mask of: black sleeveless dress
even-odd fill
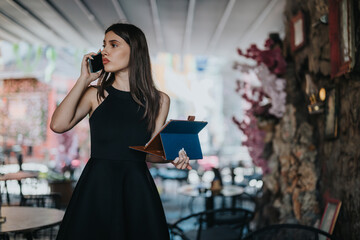
[[[131,146],[145,145],[152,135],[147,130],[146,121],[142,119],[144,111],[132,98],[130,92],[120,91],[111,86],[106,89],[109,94],[93,113],[89,120],[91,133],[91,157],[87,163],[75,188],[58,233],[57,240],[139,240],[143,239],[156,240],[169,239],[169,235],[166,220],[160,198],[153,180],[148,170],[145,160],[146,154],[128,148]]]

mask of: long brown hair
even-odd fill
[[[160,93],[156,88],[152,76],[150,59],[147,42],[144,33],[137,27],[131,24],[118,23],[110,26],[105,32],[105,34],[112,31],[126,41],[130,48],[129,71],[130,93],[135,102],[145,109],[143,118],[147,120],[148,124],[148,131],[153,132],[155,128],[155,121],[158,115],[160,107]],[[103,71],[98,82],[98,99],[105,98],[104,89],[114,83],[115,77],[114,73],[111,73]]]

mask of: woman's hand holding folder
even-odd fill
[[[177,168],[180,169],[186,169],[191,170],[192,168],[189,164],[189,158],[186,153],[183,147],[179,152],[179,156],[175,158],[176,159],[170,162]]]

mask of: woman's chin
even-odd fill
[[[105,72],[109,72],[110,73],[115,72],[113,71],[115,70],[110,67],[105,65],[104,68]]]
[[[128,70],[128,67],[123,68],[119,67],[110,66],[108,65],[104,65],[104,68],[105,72],[112,73],[123,72]]]

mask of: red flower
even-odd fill
[[[266,40],[265,45],[266,50],[260,50],[255,44],[249,45],[251,46],[247,49],[246,54],[243,53],[241,49],[237,49],[239,55],[244,56],[244,57],[254,59],[257,63],[259,66],[262,62],[263,63],[268,67],[271,72],[277,75],[280,75],[285,73],[286,67],[286,63],[284,57],[282,56],[281,49],[277,47],[273,49],[270,48],[273,46],[274,42],[270,38]]]

